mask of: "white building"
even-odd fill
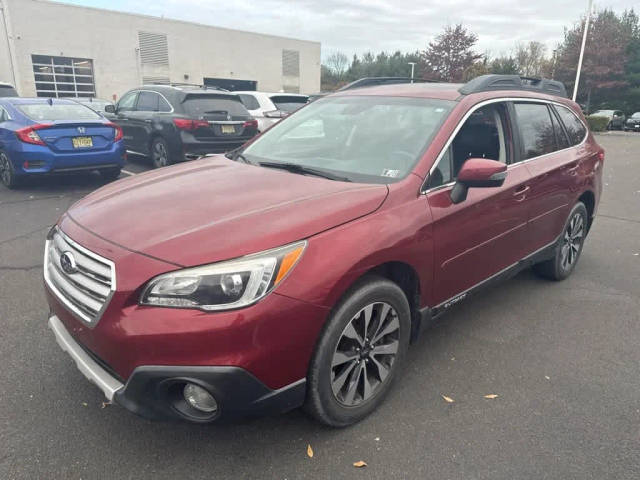
[[[118,98],[130,88],[149,83],[187,83],[215,85],[230,89],[312,93],[320,90],[320,43],[222,28],[175,20],[71,5],[43,0],[0,0],[0,81],[14,84],[21,96],[93,96],[106,99]]]

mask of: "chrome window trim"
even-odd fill
[[[96,315],[94,319],[92,319],[79,309],[63,295],[53,283],[50,278],[48,270],[49,253],[49,249],[52,239],[47,238],[45,245],[43,269],[45,282],[47,286],[59,301],[64,304],[70,312],[86,325],[90,328],[94,328],[98,323],[109,304],[116,290],[116,281],[115,264],[114,262],[91,251],[80,245],[68,237],[60,228],[56,227],[55,232],[61,235],[66,242],[86,255],[102,263],[109,265],[110,269],[111,277],[110,293],[106,298],[100,310]]]
[[[138,97],[136,100],[136,104],[135,107],[137,108],[131,111],[138,112],[146,112],[163,113],[167,114],[170,113],[174,113],[174,107],[162,93],[153,90],[143,89],[135,89],[130,92],[135,92],[139,93],[142,92],[153,93],[159,96],[164,99],[166,103],[170,106],[171,110],[169,111],[165,111],[141,110],[137,110]]]
[[[421,186],[419,194],[423,195],[441,188],[455,184],[455,182],[451,182],[431,188],[425,188],[427,183],[440,161],[442,157],[465,122],[477,109],[489,104],[503,102],[520,102],[539,103],[557,105],[566,108],[574,114],[585,128],[586,132],[584,137],[580,143],[562,149],[507,165],[507,169],[519,165],[553,154],[581,146],[585,143],[589,133],[589,129],[581,119],[568,107],[560,102],[550,100],[524,97],[501,97],[487,100],[477,103],[467,112],[456,126],[438,155]]]

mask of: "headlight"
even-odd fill
[[[140,304],[147,305],[182,308],[195,308],[209,311],[233,309],[247,306],[261,299],[277,286],[293,268],[301,256],[306,246],[306,240],[283,247],[236,259],[177,271],[161,275],[151,280],[145,288],[140,299]]]

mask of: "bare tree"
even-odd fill
[[[349,59],[343,52],[336,51],[327,57],[324,63],[337,77],[342,77],[348,68],[349,66]]]
[[[540,42],[534,41],[530,41],[529,43],[525,44],[520,43],[516,45],[514,56],[518,71],[521,75],[529,77],[539,77],[543,74],[548,62],[546,58],[546,46]]]

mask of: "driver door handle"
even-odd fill
[[[526,198],[526,194],[530,189],[529,185],[524,185],[519,187],[514,191],[513,196],[516,197],[521,197],[515,200],[519,202],[522,201]]]

